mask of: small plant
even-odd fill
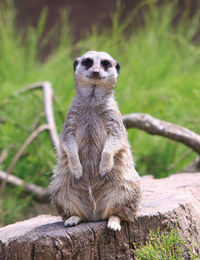
[[[159,227],[156,232],[154,231],[150,231],[150,240],[148,243],[147,241],[145,245],[142,245],[135,249],[134,254],[135,259],[138,260],[183,260],[187,258],[184,257],[188,257],[187,259],[199,259],[200,256],[198,256],[193,252],[191,247],[187,245],[186,244],[179,231],[175,228],[174,228],[169,232],[166,230],[162,232],[161,233]]]

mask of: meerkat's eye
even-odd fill
[[[102,59],[101,64],[105,70],[106,70],[113,65],[111,63],[109,60],[103,60]]]
[[[87,58],[83,60],[81,64],[87,68],[85,69],[90,69],[88,68],[92,67],[93,63],[93,60],[89,58]]]

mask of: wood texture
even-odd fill
[[[131,113],[133,114],[128,114],[123,116],[123,121],[126,128],[138,128],[145,131],[150,134],[153,135],[159,135],[173,140],[184,144],[192,149],[200,155],[200,135],[199,135],[192,131],[184,127],[182,127],[178,125],[155,118],[148,114],[138,113]]]

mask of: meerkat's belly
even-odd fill
[[[89,176],[91,181],[94,176],[98,176],[99,170],[99,166],[104,145],[107,133],[106,131],[106,127],[104,126],[102,118],[95,114],[90,113],[89,115],[85,115],[81,119],[76,131],[76,138],[79,150],[79,156],[83,169],[85,177]]]

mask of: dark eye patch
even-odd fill
[[[84,66],[85,66],[86,69],[90,69],[88,68],[92,67],[93,63],[93,60],[89,58],[87,58],[83,60],[81,64]]]
[[[119,75],[120,70],[120,66],[119,62],[117,62],[116,67],[117,72]]]
[[[101,64],[105,70],[106,70],[113,65],[111,63],[109,60],[103,60],[102,59]]]
[[[73,66],[74,70],[75,71],[78,64],[78,60],[76,60],[78,59],[74,60]]]

